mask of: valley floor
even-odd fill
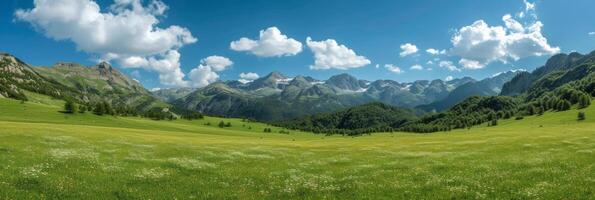
[[[383,133],[359,137],[326,136],[294,132],[287,134],[276,133],[281,129],[273,127],[273,133],[263,133],[264,124],[244,122],[237,119],[208,118],[201,120],[154,121],[138,118],[95,116],[89,113],[70,115],[59,113],[61,102],[40,97],[24,103],[0,98],[0,199],[222,199],[441,199],[595,199],[595,106],[585,109],[587,121],[576,121],[577,110],[553,113],[516,120],[500,121],[497,127],[483,126],[465,130],[431,134]],[[222,120],[232,123],[231,128],[220,128],[215,125]]]

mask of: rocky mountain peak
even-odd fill
[[[277,71],[274,71],[270,73],[266,76],[263,78],[270,79],[284,79],[288,78],[281,73]]]
[[[295,86],[301,88],[306,88],[312,86],[312,84],[303,76],[296,76],[296,77],[292,79],[289,83],[289,85]]]
[[[327,84],[340,89],[347,90],[358,90],[362,88],[360,84],[358,79],[346,73],[341,73],[343,74],[336,75],[329,78],[326,82]]]
[[[108,63],[104,61],[103,61],[98,64],[97,65],[98,68],[101,69],[110,69],[111,71],[112,67],[109,63]]]

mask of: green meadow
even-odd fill
[[[255,122],[208,117],[201,120],[156,121],[133,117],[96,116],[88,112],[83,114],[60,114],[64,102],[33,94],[27,94],[31,100],[26,102],[0,98],[0,199],[595,199],[595,105],[584,110],[587,120],[577,121],[578,110],[545,113],[541,116],[526,117],[522,120],[502,120],[496,127],[478,126],[469,129],[430,134],[382,133],[358,137],[318,135],[291,131],[287,134],[277,133],[282,129]],[[221,121],[230,122],[232,127],[220,128],[216,125]],[[264,133],[263,128],[272,128],[272,133]]]

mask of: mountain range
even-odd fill
[[[289,77],[277,72],[273,72],[265,76],[250,82],[229,81],[213,83],[203,88],[197,89],[181,98],[171,101],[172,94],[183,94],[190,91],[184,87],[183,91],[169,89],[157,91],[153,93],[163,99],[169,99],[173,105],[211,115],[231,117],[243,117],[266,121],[288,119],[310,114],[335,111],[370,102],[379,102],[397,107],[410,108],[418,107],[423,110],[430,111],[437,111],[445,109],[470,96],[477,95],[481,96],[494,95],[499,93],[503,84],[513,78],[519,71],[509,71],[480,81],[467,77],[445,81],[439,79],[433,80],[422,80],[411,82],[399,82],[392,80],[378,80],[374,81],[360,80],[346,73],[333,76],[326,80],[318,80],[308,76],[301,76]]]
[[[595,93],[595,51],[586,55],[576,53],[556,55],[550,58],[545,65],[532,72],[514,71],[498,74],[484,80],[468,82],[456,88],[445,98],[430,104],[416,107],[423,109],[440,109],[439,113],[433,112],[415,116],[413,112],[378,103],[359,105],[336,112],[315,114],[294,119],[275,122],[276,125],[296,130],[310,131],[316,133],[358,135],[375,132],[388,132],[393,130],[422,133],[441,131],[447,131],[459,128],[469,128],[478,125],[498,126],[498,120],[513,118],[517,120],[522,120],[524,116],[541,115],[547,112],[565,111],[574,108],[582,109],[589,106]],[[498,96],[497,87],[504,82],[506,86]],[[512,81],[506,81],[511,75],[515,75]],[[480,88],[494,88],[491,92]]]
[[[427,111],[438,111],[446,109],[469,96],[479,95],[484,96],[498,94],[503,84],[521,71],[506,72],[480,81],[467,77],[445,81],[441,80],[422,80],[411,82],[399,82],[392,80],[379,80],[371,81],[358,79],[346,73],[335,75],[326,80],[320,80],[307,76],[288,77],[276,71],[250,82],[230,81],[219,81],[202,88],[184,88],[164,89],[151,92],[107,63],[103,62],[93,66],[85,66],[75,63],[61,62],[52,66],[34,67],[9,54],[3,53],[0,56],[0,96],[27,100],[27,92],[34,92],[62,99],[67,99],[87,105],[92,105],[101,102],[109,102],[112,106],[130,108],[142,113],[153,108],[173,108],[177,111],[189,110],[215,116],[250,118],[263,121],[271,121],[289,119],[316,113],[336,111],[358,105],[374,102],[380,102],[388,105],[405,108],[415,108]]]

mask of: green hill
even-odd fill
[[[95,66],[89,67],[74,63],[59,63],[50,67],[33,67],[13,56],[8,54],[0,54],[0,97],[7,97],[22,100],[29,100],[28,92],[47,95],[54,98],[73,101],[79,104],[91,107],[98,104],[106,103],[115,108],[122,110],[134,110],[135,112],[142,113],[155,108],[162,108],[171,107],[170,105],[155,97],[135,80],[129,78],[107,63],[101,63]]]
[[[399,127],[403,124],[413,121],[417,118],[412,110],[404,109],[399,108],[380,103],[369,103],[331,113],[322,113],[299,118],[291,120],[277,122],[276,125],[296,130],[310,131],[316,133],[338,134],[347,135],[358,135],[365,133],[387,131],[392,132],[392,130]]]

